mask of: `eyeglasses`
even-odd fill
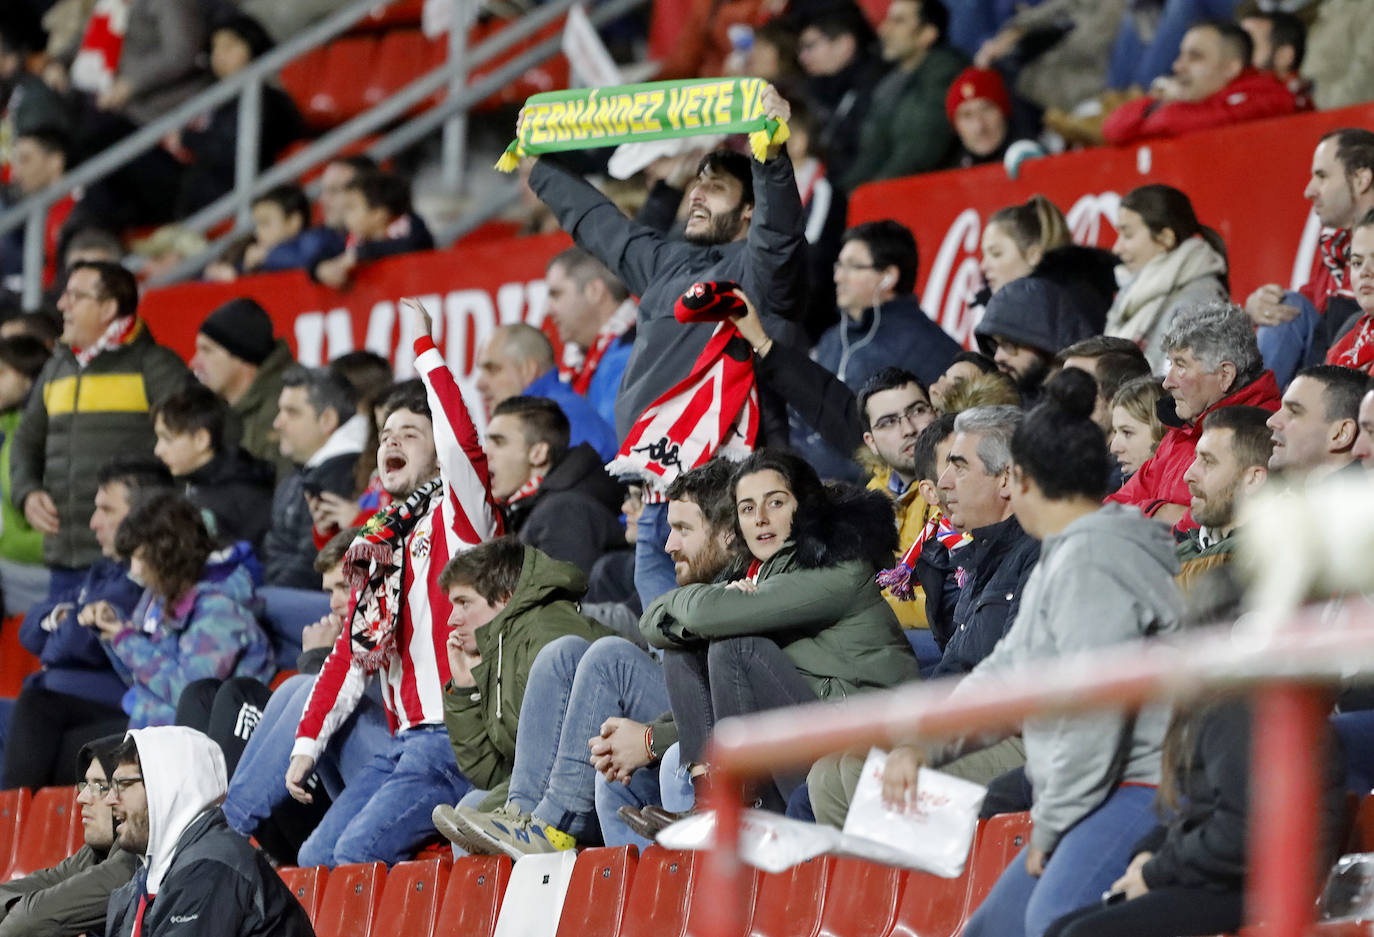
[[[110,778],[110,785],[118,797],[122,796],[128,789],[137,784],[143,783],[144,779],[141,777],[134,777],[130,778]]]
[[[65,289],[61,296],[72,300],[89,299],[96,301],[101,301],[106,297],[102,294],[97,292],[69,289]]]
[[[921,418],[934,412],[931,405],[924,401],[915,401],[898,414],[888,414],[875,421],[872,426],[874,431],[884,432],[894,429],[899,425],[899,421],[915,422]]]
[[[856,264],[837,260],[833,265],[836,272],[844,270],[851,271],[874,270],[879,269],[873,264]]]
[[[88,791],[95,797],[99,798],[103,798],[108,794],[111,789],[111,785],[103,781],[90,781],[84,780],[76,783],[75,788],[76,796],[80,797],[84,793]]]

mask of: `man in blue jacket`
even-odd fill
[[[133,504],[153,490],[171,490],[174,482],[165,466],[155,458],[125,457],[112,460],[99,471],[95,508],[89,523],[104,557],[88,569],[79,584],[31,608],[20,627],[20,643],[40,660],[43,669],[27,678],[11,717],[2,786],[36,788],[77,780],[72,774],[81,747],[100,737],[123,732],[129,718],[120,705],[126,688],[101,647],[97,631],[77,624],[83,607],[106,601],[127,619],[144,590],[128,576],[128,569],[116,557],[114,534]]]

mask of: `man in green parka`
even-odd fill
[[[440,575],[439,584],[453,604],[447,650],[452,678],[444,687],[444,718],[459,768],[476,789],[488,791],[478,808],[489,811],[504,805],[515,758],[517,728],[532,660],[545,645],[568,634],[593,641],[613,632],[580,614],[577,604],[586,590],[586,578],[577,566],[554,559],[512,537],[502,537],[482,544],[451,559]]]

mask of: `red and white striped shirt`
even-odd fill
[[[453,376],[431,339],[426,335],[415,342],[416,366],[427,389],[443,489],[427,516],[418,522],[408,538],[403,587],[405,595],[395,653],[378,672],[382,682],[382,697],[393,734],[418,726],[443,723],[442,688],[450,677],[446,647],[450,603],[437,583],[438,575],[451,557],[501,533],[499,515],[490,498],[488,466],[478,436]],[[292,755],[307,755],[316,760],[334,732],[355,707],[366,686],[367,676],[353,657],[349,630],[344,629],[317,677],[298,728]]]

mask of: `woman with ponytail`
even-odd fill
[[[1067,368],[1046,383],[1044,401],[1027,415],[1012,437],[1011,506],[1024,531],[1042,542],[1040,560],[1025,584],[1016,620],[998,645],[953,691],[956,697],[978,686],[985,690],[1065,656],[1143,640],[1179,629],[1184,603],[1173,578],[1179,567],[1168,532],[1130,508],[1100,504],[1112,466],[1103,431],[1092,421],[1096,384],[1085,372]],[[1050,924],[1065,914],[1096,901],[1128,869],[1132,845],[1156,825],[1151,805],[1159,778],[1161,744],[1168,721],[1168,711],[1150,706],[1135,714],[1119,711],[1027,720],[1021,727],[1033,796],[1031,837],[968,922],[964,937],[1043,937]],[[925,752],[902,746],[889,755],[883,782],[885,799],[895,804],[914,804],[916,772],[921,763],[942,764],[996,740],[982,735]]]
[[[1216,231],[1200,224],[1186,194],[1168,185],[1152,184],[1133,189],[1121,200],[1117,222],[1118,238],[1113,250],[1131,279],[1117,296],[1109,312],[1105,334],[1137,341],[1156,373],[1162,373],[1164,365],[1163,336],[1179,311],[1229,297],[1227,250]]]
[[[990,217],[982,235],[980,268],[987,283],[987,290],[977,298],[982,306],[1007,283],[1026,277],[1042,278],[1063,290],[1071,309],[1090,326],[1089,334],[1100,334],[1105,324],[1107,311],[1116,292],[1115,259],[1107,250],[1074,244],[1066,218],[1046,196],[1037,194],[1025,203],[1000,209]]]

